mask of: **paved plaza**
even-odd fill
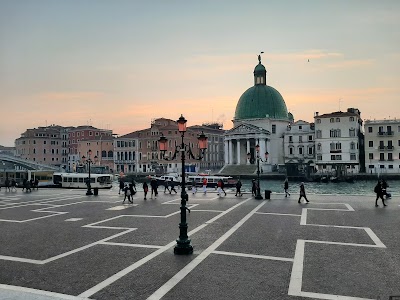
[[[123,196],[118,194],[118,189],[100,190],[99,196],[86,196],[84,190],[46,189],[25,193],[21,191],[7,193],[3,187],[0,192],[0,299],[52,300],[57,299],[166,299],[354,299],[387,299],[391,296],[400,296],[400,198],[396,197],[387,201],[388,207],[374,207],[374,196],[308,195],[310,204],[297,204],[297,194],[287,198],[282,194],[272,194],[271,200],[254,200],[249,193],[237,198],[232,191],[220,198],[216,192],[189,194],[188,230],[194,249],[193,255],[179,256],[172,254],[179,234],[180,202],[179,194],[165,194],[161,192],[157,198],[144,201],[142,192],[135,194],[132,204],[122,204]]]

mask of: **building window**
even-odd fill
[[[299,130],[302,130],[302,126],[300,124],[299,126]]]
[[[80,136],[80,132],[77,132],[77,137],[79,137]]]
[[[272,133],[275,134],[276,132],[276,125],[273,124],[272,127]]]
[[[350,156],[350,160],[356,160],[356,154],[355,153],[351,153]]]
[[[299,155],[303,155],[303,147],[299,147],[298,149]]]
[[[369,165],[369,169],[374,169],[374,165]]]
[[[373,153],[369,153],[369,158],[370,160],[374,159],[374,157]]]
[[[369,126],[368,128],[368,132],[371,133],[373,132],[373,127]]]
[[[299,136],[299,143],[302,143],[302,136]]]
[[[334,123],[334,118],[330,118],[330,123]]]
[[[354,117],[350,117],[349,120],[351,122],[355,121],[354,120]]]
[[[293,147],[289,147],[289,154],[292,155],[293,155]]]
[[[321,119],[318,119],[316,120],[318,124],[321,123]],[[399,127],[400,129],[400,126]],[[400,131],[399,130],[399,132],[400,132]]]
[[[308,147],[308,153],[309,155],[313,155],[313,147]]]
[[[316,137],[318,138],[322,138],[322,134],[321,130],[317,130],[316,133]]]
[[[335,155],[331,155],[331,160],[335,160]]]
[[[322,160],[322,155],[320,154],[317,155],[317,160]]]
[[[393,161],[393,154],[392,153],[388,153],[388,161]]]
[[[388,167],[389,169],[393,169],[393,165],[389,165]]]
[[[308,136],[308,141],[311,142],[309,141],[313,141],[313,136],[311,135]]]
[[[353,142],[350,143],[350,148],[351,150],[355,150],[355,143]]]
[[[318,143],[317,148],[318,151],[321,151],[322,150],[322,146],[321,143]]]
[[[369,141],[368,143],[369,147],[373,147],[373,141]]]
[[[384,157],[384,153],[380,153],[380,161],[384,161],[385,160]]]
[[[340,122],[340,118],[336,118],[336,122]]]
[[[349,129],[349,136],[351,137],[355,137],[355,129],[353,128],[351,129]]]
[[[289,136],[289,142],[292,143],[293,141],[293,136]],[[400,145],[400,141],[399,139],[399,143]]]

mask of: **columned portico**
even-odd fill
[[[251,158],[247,157],[247,153],[250,153],[250,140],[248,139],[245,140],[247,141],[246,148],[246,160],[247,160],[246,164],[250,164],[250,159]]]
[[[233,164],[233,153],[232,140],[228,140],[228,149],[229,155],[228,153],[229,157],[228,160],[228,164]]]
[[[241,154],[240,149],[240,140],[237,140],[237,149],[236,147],[237,151],[237,163],[235,164],[240,165],[241,163],[241,157],[240,152]]]

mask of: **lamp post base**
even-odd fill
[[[255,198],[255,199],[260,200],[264,199],[263,198],[261,195],[260,190],[258,187],[257,192]]]
[[[93,195],[92,190],[87,190],[86,195]]]
[[[177,243],[177,244],[174,249],[174,254],[179,255],[188,255],[193,253],[193,248],[191,244],[190,245],[191,240],[189,239],[183,240],[179,240],[178,238]]]

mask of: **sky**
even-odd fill
[[[351,0],[263,1],[214,0],[194,1],[83,0],[79,1],[57,0],[0,0],[0,145],[13,146],[15,141],[26,129],[53,124],[68,126],[90,125],[111,130],[120,135],[150,127],[151,119],[162,117],[177,120],[182,113],[188,121],[188,126],[211,122],[222,122],[225,129],[230,129],[238,100],[244,91],[253,85],[253,71],[258,62],[257,57],[263,50],[262,61],[267,70],[267,84],[278,90],[285,100],[288,110],[293,113],[295,120],[313,121],[314,112],[328,113],[354,107],[360,109],[362,119],[400,118],[400,1]]]

